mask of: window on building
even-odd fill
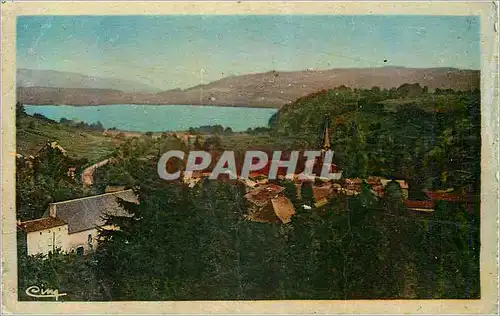
[[[84,252],[84,247],[82,246],[78,247],[76,249],[76,254],[80,256],[83,256]]]

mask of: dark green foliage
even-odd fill
[[[203,149],[206,151],[219,150],[223,149],[222,148],[221,138],[217,135],[214,135],[209,137],[204,141]]]
[[[224,128],[223,126],[219,125],[205,125],[207,126],[202,126],[194,128],[195,127],[190,127],[187,131],[191,134],[221,134],[232,134],[233,132],[232,128],[228,127]]]
[[[287,180],[285,180],[278,184],[282,186],[285,188],[284,195],[291,201],[296,208],[299,206],[298,195],[298,191],[296,185],[293,181]]]
[[[59,201],[75,198],[82,197],[86,195],[79,180],[79,173],[86,160],[72,159],[63,154],[59,149],[46,146],[34,158],[26,157],[16,158],[16,212],[17,218],[24,220],[28,220],[42,217],[43,213],[47,210],[49,203]],[[77,168],[75,178],[68,176],[67,172],[70,167]]]
[[[304,204],[308,206],[313,207],[315,202],[316,202],[314,198],[313,191],[312,183],[308,182],[303,182],[300,188],[300,196],[301,204]]]
[[[135,215],[131,218],[109,218],[109,222],[121,226],[121,231],[101,231],[103,241],[94,255],[83,257],[55,254],[44,260],[40,257],[19,257],[20,280],[19,287],[20,298],[31,300],[22,293],[28,285],[38,284],[72,294],[61,300],[227,300],[306,299],[445,298],[479,298],[479,220],[456,205],[444,204],[439,206],[442,210],[432,217],[387,214],[371,192],[365,190],[356,197],[347,199],[343,212],[335,215],[327,206],[326,213],[303,210],[297,213],[289,225],[277,225],[245,221],[240,217],[245,205],[236,187],[214,181],[209,182],[190,191],[178,184],[170,184],[138,191],[141,205],[123,203],[125,207]]]
[[[403,199],[401,189],[399,184],[394,181],[390,181],[386,186],[384,190],[384,194],[383,201],[384,208],[388,213],[396,215],[401,215],[405,213],[406,209],[403,204]]]
[[[248,128],[246,132],[247,133],[251,135],[255,135],[268,133],[271,132],[269,128],[263,127],[257,127],[253,128]]]
[[[95,123],[89,123],[91,124],[81,121],[76,121],[68,119],[64,117],[60,119],[59,123],[69,126],[76,127],[80,129],[95,131],[104,131],[105,129],[100,121],[98,121]],[[117,128],[112,128],[115,129]]]
[[[96,301],[110,299],[106,294],[106,286],[101,280],[97,279],[98,273],[97,274],[98,263],[93,255],[83,257],[72,254],[65,254],[57,252],[44,256],[40,255],[34,256],[27,256],[23,253],[18,254],[18,299],[22,301],[34,301],[32,300],[54,301],[54,298],[35,298],[28,296],[25,292],[28,287],[35,285],[44,289],[57,289],[59,293],[65,293],[68,295],[57,298],[60,301]]]
[[[334,161],[344,172],[344,177],[365,177],[369,175],[377,175],[405,179],[411,182],[413,194],[425,188],[442,188],[471,186],[472,190],[478,193],[480,180],[480,148],[481,144],[480,123],[480,95],[477,91],[459,92],[453,91],[443,94],[440,90],[435,93],[430,93],[419,86],[407,84],[393,90],[372,89],[368,90],[354,90],[337,88],[309,95],[281,108],[270,120],[271,134],[280,139],[285,138],[300,139],[308,144],[308,148],[318,148],[318,139],[322,132],[325,117],[329,118],[329,125],[331,129],[332,148],[335,153]]]
[[[388,298],[477,298],[479,294],[479,223],[476,217],[451,204],[438,205],[435,216],[429,217],[409,214],[402,204],[401,192],[397,183],[389,183],[389,193],[383,200],[379,200],[364,182],[361,193],[353,198],[333,199],[320,210],[298,209],[290,224],[278,225],[245,221],[241,216],[245,211],[243,191],[234,186],[214,181],[207,181],[202,185],[190,190],[181,185],[156,182],[150,186],[141,186],[139,206],[129,204],[124,206],[135,214],[133,218],[110,218],[109,222],[121,226],[121,231],[103,231],[104,242],[99,247],[100,276],[109,287],[112,300],[174,300],[261,299],[353,299]],[[286,180],[283,184],[291,192],[285,193],[291,197],[292,187]],[[142,172],[149,174],[155,172],[147,167]]]
[[[26,114],[25,109],[23,104],[17,101],[15,110],[16,116],[16,118],[27,115]]]

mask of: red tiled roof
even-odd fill
[[[345,178],[344,180],[344,184],[345,183],[349,185],[356,184],[360,184],[364,181],[362,179],[358,178]]]
[[[319,202],[321,200],[330,198],[333,194],[333,189],[330,187],[322,187],[314,186],[313,189],[313,194],[315,201]]]
[[[462,202],[471,201],[472,199],[460,193],[459,194],[447,192],[433,191],[427,190],[427,189],[423,191],[428,197],[429,199],[439,201],[458,202]]]
[[[384,187],[380,184],[378,185],[372,185],[372,190],[374,191],[376,195],[381,196],[384,194]]]
[[[60,219],[56,217],[44,217],[46,218],[41,218],[39,219],[22,222],[18,225],[18,227],[27,232],[33,232],[48,229],[55,227],[66,225],[67,225],[67,223]]]
[[[381,185],[382,183],[380,178],[368,178],[366,181],[367,184],[372,185]]]
[[[412,208],[421,209],[434,209],[435,205],[435,202],[431,200],[420,201],[414,200],[404,200],[404,202],[403,202],[406,207],[412,209]]]
[[[286,188],[273,184],[269,184],[260,187],[246,194],[244,197],[253,203],[260,207],[264,205],[271,199],[275,197]]]
[[[261,169],[250,171],[249,176],[252,177],[256,177],[260,175],[269,175],[270,167],[273,162],[278,162],[278,160],[273,160],[273,151],[267,150],[259,150],[266,154],[268,158],[267,162]],[[211,158],[211,162],[209,166],[201,171],[206,172],[211,172],[215,166],[223,152],[221,151],[214,150],[210,152]],[[296,174],[299,174],[303,172],[305,167],[306,159],[303,152],[300,151],[295,169],[290,171]],[[235,153],[235,163],[237,174],[240,175],[244,162],[245,153]],[[313,170],[314,173],[319,176],[322,170],[322,159],[318,158]],[[288,161],[291,155],[291,151],[283,151],[279,160]],[[287,169],[283,167],[278,167],[277,171],[277,175],[285,176]],[[330,166],[330,172],[338,172],[339,170],[333,162]],[[201,163],[201,159],[197,158],[195,162],[198,164]],[[258,159],[254,158],[252,163],[256,163]]]

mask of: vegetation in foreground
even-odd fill
[[[410,214],[403,205],[399,185],[390,185],[383,199],[376,198],[366,185],[357,197],[334,197],[320,209],[304,210],[287,189],[289,197],[296,203],[297,213],[289,224],[278,225],[245,221],[241,215],[245,212],[242,187],[208,180],[191,190],[179,183],[165,183],[156,176],[157,157],[167,149],[190,149],[176,139],[167,136],[153,139],[147,136],[129,139],[112,153],[117,162],[98,171],[94,191],[99,192],[108,184],[120,184],[137,189],[141,204],[123,204],[134,216],[130,218],[108,218],[109,222],[121,227],[121,231],[101,231],[102,241],[96,253],[83,258],[68,254],[53,254],[47,258],[19,256],[19,299],[26,299],[23,287],[33,280],[69,293],[63,300],[193,300],[248,299],[480,298],[479,273],[480,227],[478,203],[469,208],[459,204],[439,202],[433,215]],[[478,92],[439,91],[433,94],[408,88],[391,91],[375,89],[359,91],[341,87],[308,96],[282,108],[270,121],[270,132],[255,135],[274,148],[289,149],[315,148],[325,117],[329,118],[336,161],[348,177],[375,175],[407,179],[410,184],[410,197],[418,198],[422,188],[465,188],[472,193],[479,196],[480,170],[480,109]],[[211,136],[196,145],[213,149],[234,148],[238,135]],[[84,276],[85,284],[74,273]]]
[[[332,198],[327,205],[319,209],[305,210],[300,208],[290,224],[282,225],[246,221],[241,216],[245,210],[242,187],[210,180],[190,190],[181,184],[169,184],[154,179],[155,163],[152,159],[129,172],[143,184],[138,192],[141,205],[124,203],[124,207],[135,215],[131,218],[109,218],[109,223],[121,226],[121,231],[101,231],[102,240],[97,252],[83,259],[70,254],[54,254],[43,260],[38,257],[20,257],[20,298],[24,300],[23,287],[34,280],[72,294],[60,299],[67,300],[177,300],[318,299],[427,298],[479,298],[479,217],[461,206],[445,202],[438,203],[435,214],[428,216],[409,214],[403,205],[398,185],[393,186],[385,199],[378,200],[367,186],[356,198]],[[84,276],[85,284],[81,285],[82,279],[74,278],[75,272]]]

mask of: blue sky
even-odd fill
[[[90,75],[136,80],[161,89],[185,88],[219,79],[226,76],[275,70],[286,71],[313,69],[396,66],[417,67],[453,67],[471,69],[480,69],[480,54],[479,17],[452,16],[367,16],[269,15],[221,15],[205,16],[174,15],[170,16],[20,16],[17,21],[17,68],[45,69],[74,72]]]

